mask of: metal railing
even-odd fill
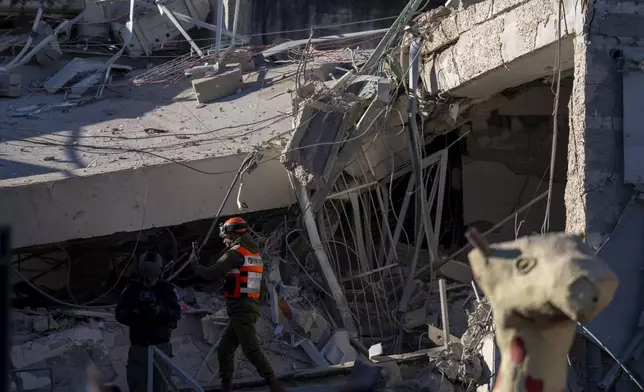
[[[204,392],[204,390],[193,378],[188,375],[180,368],[173,363],[170,357],[154,346],[149,346],[148,350],[147,377],[147,391],[152,392],[154,387],[154,367],[156,367],[166,385],[173,391],[180,391],[174,384],[171,379],[172,373],[167,372],[162,366],[163,361],[172,370],[177,373],[184,383],[188,384],[195,392]]]

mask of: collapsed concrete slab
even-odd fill
[[[196,171],[172,163],[102,173],[98,170],[76,171],[71,178],[61,174],[34,176],[20,182],[12,180],[1,181],[0,198],[2,202],[2,221],[13,228],[14,242],[16,248],[64,241],[72,239],[97,237],[123,231],[134,231],[154,227],[169,226],[214,216],[223,197],[237,170],[243,155],[234,154],[226,157],[216,157],[197,160],[190,164]],[[285,207],[293,201],[286,174],[276,159],[259,165],[252,174],[247,175],[244,196],[249,212]],[[230,215],[238,212],[235,200],[231,199],[224,207],[223,214]],[[266,157],[277,157],[277,152],[272,150],[263,150]],[[224,173],[209,176],[206,182],[201,172],[212,173]]]
[[[292,103],[287,92],[294,84],[288,79],[272,80],[284,73],[268,71],[265,82],[270,88],[253,90],[246,94],[217,104],[212,110],[198,108],[188,82],[161,89],[147,84],[124,96],[107,96],[100,101],[64,112],[48,111],[30,117],[11,117],[10,100],[0,103],[0,117],[13,125],[0,127],[4,147],[3,169],[0,175],[0,223],[12,226],[14,247],[18,248],[174,225],[209,218],[215,215],[219,205],[247,153],[258,148],[263,157],[255,170],[244,175],[244,183],[239,196],[246,204],[245,213],[287,207],[295,201],[285,171],[278,158],[282,145],[278,136],[290,130],[290,120],[285,113]],[[21,103],[27,107],[42,107],[42,100],[59,100],[55,95],[34,94]],[[234,196],[223,208],[223,215],[240,213]],[[233,191],[233,195],[238,195],[239,185]]]
[[[382,129],[388,118],[387,104],[392,87],[389,79],[368,75],[354,76],[348,74],[330,89],[320,82],[312,82],[300,89],[310,94],[295,102],[294,106],[295,118],[295,131],[285,151],[283,163],[306,186],[318,190],[311,199],[313,205],[320,205],[336,183],[341,174],[345,172],[357,178],[370,177],[375,173],[376,180],[382,178],[390,172],[391,165],[380,165],[383,160],[369,158],[382,155],[384,149],[390,152],[392,145],[396,153],[406,148],[406,141],[398,136],[394,142]],[[376,167],[367,175],[363,169],[375,164]]]

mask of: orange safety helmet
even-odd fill
[[[234,217],[225,221],[220,227],[220,236],[225,233],[230,232],[234,233],[241,234],[245,233],[249,231],[249,226],[243,218],[239,217]]]

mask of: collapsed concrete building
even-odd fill
[[[129,261],[140,248],[157,248],[169,262],[167,272],[181,288],[185,316],[173,337],[176,358],[189,375],[213,390],[217,363],[209,356],[225,318],[216,287],[207,287],[177,268],[194,242],[201,240],[223,199],[221,216],[244,214],[252,224],[272,272],[271,284],[282,285],[290,304],[303,318],[288,321],[276,311],[274,291],[257,328],[274,363],[293,378],[322,369],[340,376],[359,357],[371,357],[350,344],[351,338],[392,355],[438,346],[413,357],[413,371],[401,370],[435,391],[472,385],[491,391],[498,359],[490,334],[493,329],[489,308],[471,285],[473,277],[465,258],[465,229],[476,227],[493,243],[539,232],[564,231],[578,234],[608,261],[621,282],[612,304],[579,333],[570,355],[569,386],[570,390],[633,389],[637,385],[609,358],[618,357],[636,378],[642,376],[640,303],[634,299],[640,288],[642,211],[639,195],[644,165],[640,165],[637,100],[644,52],[639,49],[641,4],[627,1],[582,3],[564,0],[484,1],[453,4],[418,13],[419,2],[410,2],[388,30],[296,41],[260,51],[237,52],[226,67],[185,80],[186,70],[209,66],[218,58],[187,55],[136,74],[91,99],[64,102],[37,86],[30,95],[3,101],[3,164],[0,185],[0,221],[12,227],[16,271],[13,363],[21,383],[36,388],[68,389],[74,377],[61,369],[80,369],[90,360],[101,370],[101,378],[123,384],[126,331],[112,320],[109,305],[129,274]],[[47,80],[41,65],[26,64],[15,70],[24,85],[41,86],[78,93],[78,78]],[[253,370],[237,359],[239,386],[252,387]],[[479,364],[474,370],[461,361],[465,352],[474,352]],[[222,246],[211,240],[205,252],[216,255]],[[276,67],[285,52],[298,61]],[[73,305],[89,303],[97,310],[73,310]],[[367,40],[373,41],[372,51],[356,49]],[[247,21],[241,31],[249,35],[253,28]],[[123,68],[138,66],[120,57]],[[57,306],[41,294],[62,300]],[[60,61],[56,75],[69,63]],[[240,169],[247,156],[253,162]],[[286,329],[276,336],[276,324]]]

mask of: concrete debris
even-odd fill
[[[11,49],[17,46],[21,46],[25,44],[28,40],[29,34],[5,34],[0,37],[0,53],[7,50]]]
[[[230,95],[240,92],[244,84],[242,77],[242,71],[239,67],[216,75],[215,76],[198,79],[192,81],[192,85],[193,91],[197,100],[200,104],[205,104]]]
[[[32,373],[39,373],[38,369],[30,372],[25,371],[17,373],[20,379],[22,391],[30,391],[42,389],[46,388],[48,389],[52,387],[52,379],[47,376],[38,376]],[[15,390],[21,390],[16,388]]]
[[[437,373],[433,371],[429,371],[423,376],[419,379],[418,384],[420,388],[420,391],[452,392],[456,390],[454,385],[443,375]]]
[[[38,316],[33,319],[33,331],[41,333],[46,331],[58,329],[59,327],[58,323],[49,315],[44,315],[42,316]]]
[[[326,358],[317,348],[310,339],[303,339],[294,345],[296,347],[301,347],[318,367],[325,367],[329,366],[329,362]]]
[[[479,351],[481,347],[480,347],[485,337],[494,334],[494,326],[491,306],[487,300],[483,300],[476,303],[474,311],[467,315],[468,323],[468,329],[462,336],[461,341],[464,347],[465,352],[472,353]]]
[[[253,53],[247,50],[241,49],[236,49],[228,54],[223,60],[223,66],[230,68],[231,67],[240,67],[243,73],[254,71],[256,66],[254,58]]]
[[[206,64],[189,68],[184,71],[184,76],[198,76],[202,77],[204,76],[209,77],[214,75],[218,72],[219,68],[216,64],[210,65],[206,63]]]
[[[76,101],[64,102],[56,104],[31,105],[15,109],[8,114],[12,117],[31,117],[46,112],[56,110],[61,110],[63,111],[70,108],[77,107],[84,105],[91,102],[95,102],[95,98],[91,97],[82,100]],[[48,158],[43,160],[54,160],[54,158]]]
[[[424,307],[412,311],[408,311],[404,316],[403,322],[406,328],[410,330],[427,324],[427,309]]]
[[[459,343],[450,342],[447,347],[441,354],[435,365],[436,369],[444,375],[451,381],[460,383],[464,385],[472,385],[481,377],[482,373],[481,359],[479,353],[466,353],[463,346]]]
[[[332,36],[328,36],[310,39],[292,40],[272,47],[262,52],[262,56],[267,59],[289,51],[306,45],[310,43],[315,44],[330,42],[345,41],[349,41],[353,39],[378,35],[387,31],[389,29],[379,29],[353,33],[340,34]]]
[[[145,11],[137,14],[134,21],[135,33],[126,48],[128,55],[135,57],[149,55],[175,42],[181,33],[173,23],[168,15],[163,15],[155,5],[146,7]],[[210,3],[206,0],[173,0],[162,3],[165,8],[174,14],[176,19],[194,19],[196,23],[205,21],[210,11]],[[112,28],[118,35],[123,43],[128,42],[128,37],[132,34],[127,24],[113,23]],[[190,23],[181,23],[183,30],[189,30],[196,25]]]
[[[88,73],[99,71],[105,67],[105,63],[100,61],[80,58],[75,58],[68,63],[59,71],[45,82],[44,86],[48,93],[54,93],[61,89],[74,79],[84,76]],[[111,67],[116,70],[120,70],[129,72],[133,69],[128,66],[117,65],[115,64]]]
[[[316,82],[308,85],[314,87],[312,94],[304,99],[295,99],[293,109],[296,114],[294,121],[295,130],[280,159],[283,165],[292,172],[303,185],[315,188],[323,187],[326,182],[326,177],[341,146],[340,141],[346,137],[346,131],[352,128],[361,114],[361,110],[364,104],[356,95],[349,93],[343,93],[330,89],[320,82]]]
[[[456,386],[443,375],[435,371],[433,365],[430,365],[415,378],[388,383],[383,390],[387,392],[453,392],[457,391]]]
[[[336,330],[331,336],[322,349],[321,352],[324,356],[331,364],[336,365],[357,360],[357,352],[351,345],[349,335],[346,330]]]
[[[21,74],[11,73],[7,71],[0,71],[0,96],[10,97],[14,98],[20,96],[22,92],[21,85]]]
[[[12,362],[16,369],[33,368],[49,368],[53,369],[54,390],[70,390],[82,387],[84,380],[78,377],[79,372],[83,373],[87,365],[92,362],[102,369],[101,377],[105,379],[114,378],[113,370],[109,364],[109,355],[104,345],[102,329],[105,327],[101,323],[96,324],[89,324],[62,331],[56,332],[50,335],[32,340],[12,347],[11,356]],[[37,377],[43,376],[37,373],[33,375]]]
[[[201,319],[202,326],[203,332],[204,340],[213,345],[218,343],[219,337],[223,331],[228,322],[228,317],[225,308],[223,308],[216,313],[205,317]]]

